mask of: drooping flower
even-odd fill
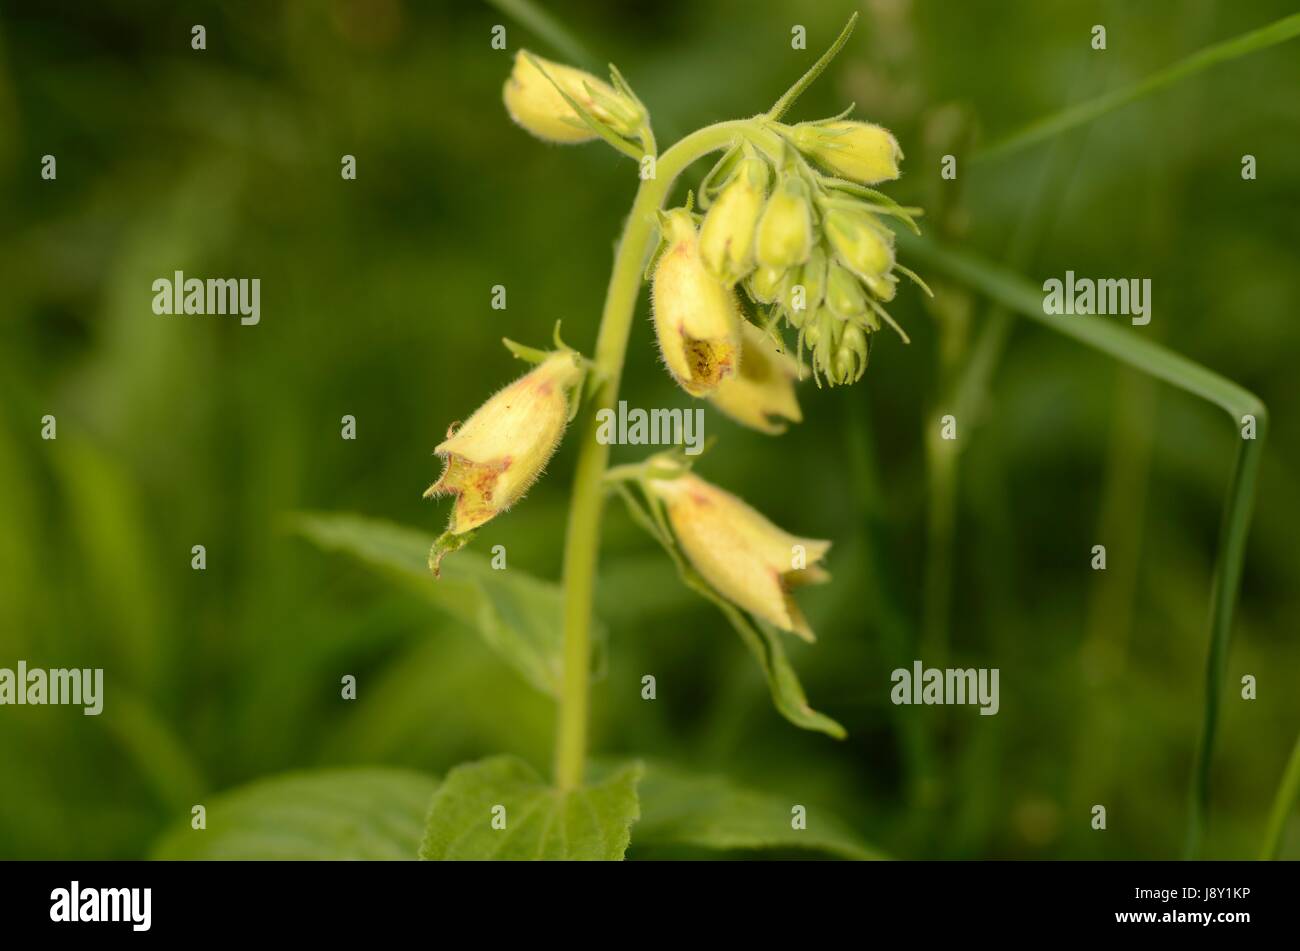
[[[714,390],[724,380],[735,373],[740,359],[740,315],[734,293],[709,272],[701,257],[695,224],[689,212],[679,207],[660,216],[664,249],[655,265],[652,281],[652,309],[656,333],[665,364],[678,383],[691,395],[702,396]]]
[[[790,136],[796,147],[810,156],[819,164],[837,176],[867,185],[898,179],[903,154],[895,137],[881,126],[857,121],[842,120],[829,122],[800,124],[793,127]]]
[[[796,587],[829,580],[829,574],[819,565],[832,543],[787,534],[740,499],[688,472],[675,478],[647,480],[648,491],[663,504],[674,535],[689,562],[718,594],[756,617],[812,642],[814,636],[792,593]]]
[[[786,430],[783,420],[802,422],[802,416],[795,392],[795,384],[800,375],[799,365],[794,358],[778,349],[777,345],[760,329],[747,321],[742,324],[742,356],[739,373],[723,381],[708,397],[716,407],[737,422],[773,436]]]
[[[455,497],[447,533],[459,536],[477,528],[519,500],[540,475],[560,441],[568,421],[573,391],[584,375],[581,359],[571,351],[555,352],[529,372],[490,397],[464,424],[449,430],[447,438],[434,450],[446,463],[440,478],[423,494],[427,498],[447,494]]]

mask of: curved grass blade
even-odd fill
[[[1204,712],[1189,792],[1190,806],[1184,854],[1190,858],[1199,855],[1209,803],[1210,771],[1231,636],[1231,629],[1256,491],[1259,466],[1267,433],[1267,408],[1252,392],[1199,364],[1117,324],[1100,320],[1060,320],[1043,312],[1041,291],[1022,277],[970,253],[951,251],[901,232],[897,234],[900,247],[940,271],[975,288],[1012,311],[1103,352],[1132,367],[1220,407],[1232,418],[1234,430],[1248,414],[1256,420],[1255,439],[1239,438],[1220,531],[1220,546],[1212,581]]]
[[[1263,860],[1276,860],[1279,855],[1282,837],[1289,815],[1300,798],[1300,736],[1298,736],[1277,791],[1270,815],[1259,858]]]
[[[570,64],[592,69],[601,65],[594,55],[560,22],[531,0],[487,0],[491,5],[517,21],[563,55]]]
[[[971,161],[977,163],[1010,154],[1093,120],[1211,67],[1300,36],[1300,12],[1283,18],[1259,29],[1207,47],[1164,69],[1132,85],[1106,93],[1034,121],[1017,131],[976,152]]]

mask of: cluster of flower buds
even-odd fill
[[[876,125],[837,119],[791,126],[773,122],[767,124],[780,148],[763,147],[747,139],[725,154],[705,180],[700,191],[699,257],[705,271],[729,294],[741,287],[770,330],[783,321],[797,332],[800,364],[806,348],[810,354],[814,378],[834,385],[856,381],[866,370],[872,334],[886,323],[908,339],[883,306],[895,297],[898,271],[920,281],[895,260],[894,235],[881,216],[898,217],[913,227],[912,212],[868,186],[898,178],[902,153],[890,132]],[[681,208],[665,216],[664,247],[675,248],[695,216]],[[713,290],[695,289],[692,297],[718,297]]]

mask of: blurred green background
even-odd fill
[[[635,188],[635,165],[604,147],[550,148],[510,124],[499,102],[512,53],[490,49],[491,26],[505,23],[511,47],[563,53],[488,4],[361,0],[309,3],[5,3],[0,29],[0,665],[105,667],[105,714],[93,719],[74,707],[0,708],[0,857],[135,858],[213,792],[293,768],[384,763],[441,775],[457,763],[504,751],[549,768],[553,708],[462,626],[350,559],[321,552],[283,528],[293,510],[355,511],[436,532],[447,508],[419,497],[439,471],[431,452],[447,426],[520,371],[499,338],[544,344],[557,317],[573,346],[591,348],[615,239]],[[848,727],[844,743],[793,728],[773,711],[757,667],[718,612],[681,587],[665,557],[616,504],[609,506],[597,609],[611,630],[607,675],[594,689],[593,743],[599,756],[651,756],[791,799],[826,803],[867,842],[904,857],[1173,857],[1179,853],[1203,693],[1209,584],[1235,432],[1217,411],[1017,317],[978,418],[963,419],[950,533],[935,512],[923,436],[990,316],[988,303],[940,280],[934,306],[906,289],[893,309],[914,340],[880,339],[860,385],[800,393],[807,421],[776,440],[707,416],[718,443],[697,468],[796,533],[833,539],[832,584],[801,595],[820,641],[789,648],[813,704]],[[661,148],[700,125],[764,110],[860,10],[859,32],[792,118],[820,118],[848,105],[896,132],[908,157],[892,196],[927,207],[926,232],[1017,268],[1036,284],[1050,276],[1151,277],[1155,310],[1146,333],[1260,394],[1273,417],[1230,660],[1206,855],[1251,857],[1300,720],[1296,371],[1300,68],[1294,40],[1198,75],[1055,141],[975,165],[971,147],[1294,11],[1294,2],[717,2],[556,2],[551,9],[597,58],[616,62],[651,109]],[[482,532],[475,549],[506,544],[511,567],[556,580],[573,459],[571,439],[525,502]],[[944,642],[954,664],[1001,668],[1001,712],[891,706],[889,671]],[[261,277],[262,323],[153,315],[151,282],[180,268],[192,276]],[[686,406],[658,364],[649,320],[637,320],[623,392],[633,406]],[[938,180],[942,153],[959,155],[958,181]],[[659,700],[639,699],[643,674],[657,675]],[[1240,677],[1258,676],[1258,700],[1239,699]],[[207,51],[189,49],[192,23],[207,26]],[[357,675],[358,700],[340,700],[339,678]],[[1096,543],[1108,545],[1108,571],[1088,569]],[[789,48],[792,25],[807,27],[809,52]],[[1241,181],[1242,154],[1258,157],[1258,181]],[[1107,831],[1089,828],[1092,804],[1108,806]],[[1107,25],[1107,51],[1088,47],[1093,23]],[[357,156],[358,180],[340,180],[341,155]],[[507,310],[489,308],[492,284],[507,285]],[[207,571],[190,570],[192,545],[207,546]],[[340,439],[341,415],[356,415],[357,441]],[[38,176],[45,153],[57,155],[57,181]],[[57,416],[58,440],[39,438],[44,414]],[[1300,823],[1282,853],[1300,857]]]

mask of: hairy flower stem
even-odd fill
[[[679,174],[704,155],[727,148],[741,137],[760,138],[772,135],[750,119],[710,125],[683,138],[658,158],[654,177],[642,180],[616,253],[594,354],[595,390],[579,424],[582,435],[573,485],[563,563],[564,611],[564,648],[556,743],[556,786],[564,791],[582,785],[586,755],[589,707],[592,606],[609,447],[597,441],[597,411],[615,406],[627,347],[646,260],[657,238],[657,214]]]

